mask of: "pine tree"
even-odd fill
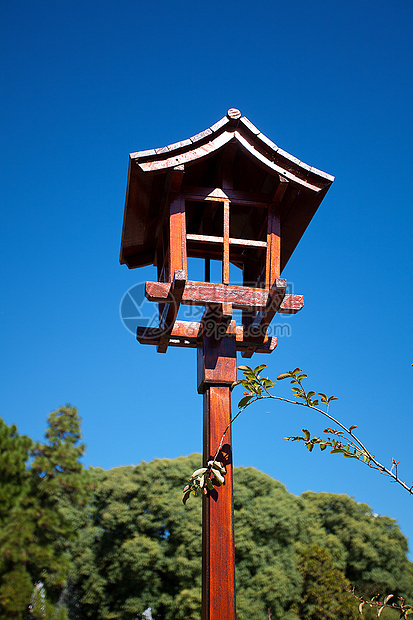
[[[75,513],[87,502],[89,484],[87,475],[83,470],[80,460],[85,450],[85,444],[79,444],[81,439],[80,418],[76,409],[69,404],[51,413],[48,418],[48,428],[45,435],[47,441],[43,444],[37,443],[33,451],[33,460],[31,466],[36,499],[39,510],[36,525],[36,536],[42,551],[42,557],[36,557],[35,565],[30,568],[37,571],[37,578],[43,581],[48,595],[54,602],[58,599],[64,587],[71,564],[70,555],[70,547],[77,534]]]
[[[51,602],[57,602],[65,586],[71,563],[70,547],[77,534],[76,516],[87,500],[88,485],[87,476],[82,470],[80,459],[84,452],[85,446],[81,444],[80,420],[76,408],[65,406],[49,414],[45,443],[34,445],[30,438],[18,435],[16,426],[7,427],[0,418],[0,617],[21,619],[25,617],[36,583],[43,582],[48,610]],[[64,612],[64,608],[59,608],[56,613]],[[34,459],[28,468],[30,456]]]
[[[30,492],[30,472],[27,468],[27,463],[32,445],[32,441],[29,437],[18,435],[16,425],[8,427],[0,417],[0,617],[18,618],[27,605],[33,587],[31,577],[27,567],[27,550],[29,546],[30,528],[26,513],[27,499]]]

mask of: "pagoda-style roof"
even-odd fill
[[[285,266],[333,181],[334,177],[306,164],[277,146],[236,109],[230,109],[225,117],[195,136],[162,148],[140,151],[130,154],[120,261],[132,268],[156,263],[156,248],[160,228],[166,216],[171,193],[175,192],[176,176],[178,171],[180,192],[190,197],[204,188],[205,196],[221,187],[233,204],[238,204],[243,208],[268,205],[272,202],[281,182],[287,181],[279,206],[281,229],[281,270]]]

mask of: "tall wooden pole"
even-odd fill
[[[233,484],[231,428],[228,428],[221,450],[217,459],[226,466],[225,484],[209,492],[203,500],[202,527],[202,620],[235,620],[236,615],[235,594],[235,581],[233,499]],[[198,391],[203,394],[204,411],[203,440],[203,457],[204,465],[214,457],[231,417],[231,405],[230,386],[236,379],[236,356],[235,323],[231,322],[228,330],[229,334],[221,338],[217,337],[215,322],[215,333],[208,334],[205,329],[202,344],[198,349]]]

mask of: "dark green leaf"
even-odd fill
[[[246,396],[240,400],[238,404],[238,408],[240,408],[240,409],[246,406],[247,404],[253,396]]]

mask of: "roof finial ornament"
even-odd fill
[[[241,119],[241,111],[235,108],[230,108],[227,112],[227,116],[229,119],[238,120],[240,117]]]

